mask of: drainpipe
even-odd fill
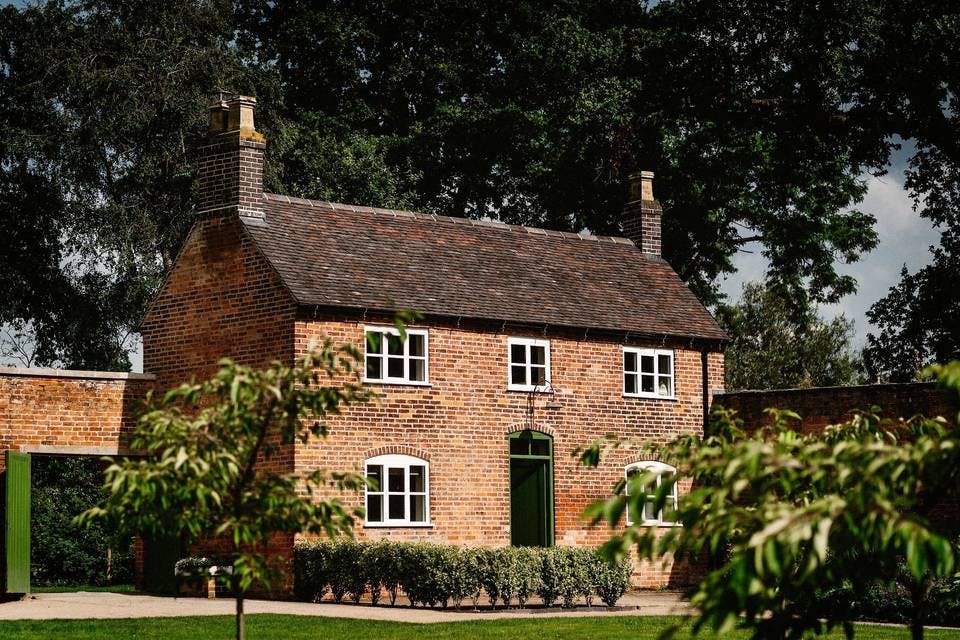
[[[709,394],[709,379],[708,352],[705,347],[701,351],[702,390],[703,418],[703,435],[706,436],[709,422],[710,399]]]

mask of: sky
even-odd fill
[[[875,215],[879,245],[857,263],[837,266],[841,273],[852,275],[858,281],[858,292],[842,299],[839,303],[822,307],[820,312],[829,319],[841,314],[854,322],[854,347],[859,348],[866,343],[866,335],[876,329],[867,321],[866,312],[873,303],[885,296],[889,289],[900,281],[900,270],[905,263],[911,273],[930,262],[929,246],[939,244],[939,233],[928,220],[922,218],[912,209],[912,202],[903,186],[906,161],[913,150],[906,143],[903,149],[895,153],[888,173],[880,178],[864,175],[868,185],[868,191],[863,202],[856,206],[858,210]],[[738,272],[722,282],[721,290],[733,299],[737,299],[745,282],[762,279],[767,263],[759,253],[758,246],[748,247],[750,253],[742,252],[733,260]]]

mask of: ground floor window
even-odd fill
[[[628,525],[639,524],[645,526],[673,526],[677,523],[676,514],[678,503],[678,489],[676,481],[670,483],[665,503],[661,509],[656,509],[655,500],[658,488],[667,480],[673,480],[676,475],[676,468],[658,461],[640,461],[628,465],[625,470],[627,495],[632,495],[634,491],[641,490],[644,497],[638,508],[632,508],[628,503],[627,520]]]
[[[366,511],[365,522],[367,526],[426,526],[430,525],[429,508],[429,462],[409,455],[389,454],[370,458],[365,462],[366,474],[369,482],[366,492]]]

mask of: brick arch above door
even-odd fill
[[[538,422],[532,425],[527,421],[519,421],[506,426],[505,435],[507,437],[514,433],[527,430],[534,431],[548,435],[551,437],[556,437],[556,432],[554,427],[548,423],[542,422]]]

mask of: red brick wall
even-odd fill
[[[851,418],[856,410],[869,410],[875,406],[880,407],[880,414],[893,419],[906,418],[919,414],[930,416],[942,416],[955,423],[960,409],[960,399],[955,395],[940,389],[933,383],[908,383],[904,384],[882,384],[841,387],[826,387],[803,389],[731,392],[717,395],[714,400],[717,404],[736,410],[747,428],[757,428],[769,423],[769,418],[763,411],[768,408],[790,409],[801,416],[800,430],[808,433],[816,431],[830,424],[835,424]]]
[[[508,433],[528,427],[527,393],[507,390],[507,339],[511,336],[544,337],[528,330],[481,327],[460,328],[433,323],[429,336],[430,387],[376,385],[378,402],[349,409],[329,422],[329,438],[296,448],[296,469],[362,470],[363,461],[386,447],[404,447],[424,452],[430,458],[430,528],[362,529],[359,536],[433,540],[468,545],[509,545],[509,472]],[[610,534],[604,527],[589,528],[580,515],[589,503],[607,497],[623,473],[624,465],[637,459],[621,450],[595,470],[582,467],[572,454],[576,448],[606,434],[635,439],[658,438],[701,429],[703,418],[701,354],[685,344],[666,345],[674,348],[677,400],[626,399],[622,394],[622,342],[550,332],[552,381],[562,408],[548,410],[542,397],[536,401],[535,428],[554,435],[555,522],[556,542],[560,545],[598,544]],[[328,335],[336,342],[363,345],[364,323],[350,320],[299,321],[296,326],[297,350],[302,351],[313,337]],[[689,580],[686,568],[645,568],[634,577],[637,584],[650,587]],[[723,379],[722,353],[710,353],[710,390],[719,388]],[[361,505],[362,496],[347,496],[350,504]],[[630,345],[664,347],[631,340]]]
[[[86,453],[93,455],[104,455],[112,451],[126,451],[134,424],[134,410],[154,380],[150,375],[35,369],[0,369],[0,453],[8,449],[34,451]],[[0,472],[4,469],[4,458],[0,454]]]
[[[292,362],[295,304],[266,260],[260,255],[238,218],[229,217],[201,221],[194,226],[173,269],[147,313],[141,327],[144,347],[144,370],[156,374],[160,387],[169,387],[194,377],[201,379],[216,371],[218,360],[226,357],[247,365],[266,366],[276,359]]]

